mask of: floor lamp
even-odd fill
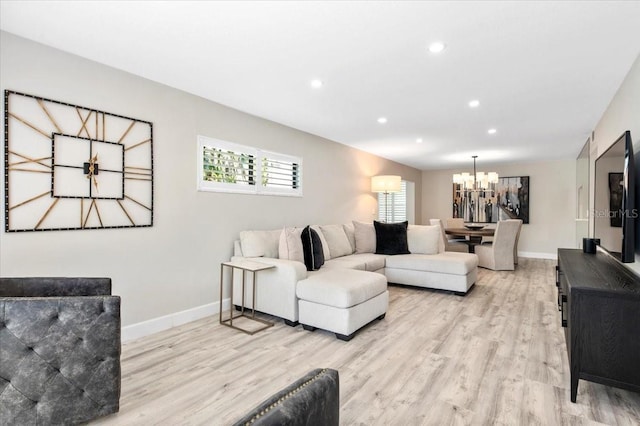
[[[388,194],[394,192],[401,192],[401,176],[389,175],[381,175],[377,176],[373,176],[371,180],[371,191],[377,193],[385,193],[385,223],[388,218]]]

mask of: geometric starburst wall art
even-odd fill
[[[153,123],[85,107],[6,90],[5,95],[5,162],[4,166],[5,190],[5,231],[10,232],[148,227],[153,225]]]

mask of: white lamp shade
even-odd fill
[[[461,174],[462,178],[462,182],[465,188],[469,188],[473,186],[474,181],[474,177],[468,173],[466,172],[465,172]]]
[[[378,176],[373,176],[371,179],[371,192],[381,192],[385,193],[390,192],[399,192],[401,189],[401,176],[389,175],[382,175]]]
[[[476,181],[479,188],[486,189],[488,188],[488,175],[483,172],[478,172],[476,175]]]

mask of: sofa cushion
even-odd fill
[[[354,260],[364,263],[366,271],[377,271],[384,268],[386,259],[390,256],[371,253],[363,253],[361,254],[356,254],[346,257],[347,259],[351,258]]]
[[[284,228],[281,233],[279,241],[279,258],[298,261],[304,263],[304,254],[302,240],[301,238],[302,228]]]
[[[319,227],[328,245],[331,259],[351,254],[352,252],[352,247],[342,225],[323,225]]]
[[[343,256],[343,257],[331,259],[325,262],[322,269],[333,269],[335,268],[350,269],[366,271],[366,263],[359,259],[357,259],[352,256]]]
[[[376,236],[376,246],[375,253],[378,254],[394,255],[403,254],[409,254],[407,238],[407,233],[408,221],[397,223],[382,223],[374,220],[374,224]]]
[[[310,275],[307,279],[298,282],[296,294],[300,299],[324,305],[340,308],[348,308],[364,302],[386,291],[387,287],[387,281],[384,275],[362,271],[346,269],[330,269]]]
[[[441,236],[441,232],[439,226],[432,226],[410,225],[408,227],[407,234],[408,248],[411,254],[436,254],[445,250],[440,250]]]
[[[355,254],[338,258],[325,262],[323,268],[338,268],[362,270],[375,272],[385,267],[385,260],[388,256],[371,253],[364,253],[360,254]]]
[[[355,231],[353,223],[348,223],[350,224],[344,224],[342,225],[345,232],[347,236],[352,248],[351,253],[354,253],[356,250]]]
[[[458,275],[466,275],[478,267],[478,258],[475,254],[452,252],[444,252],[434,255],[412,254],[397,256],[390,256],[386,258],[386,268],[404,269],[417,271],[434,272]]]
[[[317,270],[324,264],[324,257],[322,245],[319,235],[314,229],[308,226],[303,229],[301,236],[303,250],[304,262],[308,271]]]
[[[279,240],[282,229],[266,231],[241,231],[240,236],[241,246],[244,257],[259,257],[278,258],[279,252]]]
[[[374,253],[376,250],[376,233],[373,224],[364,223],[355,221],[353,221],[354,229],[355,247],[355,253]]]

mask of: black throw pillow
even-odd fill
[[[302,244],[303,246],[304,262],[308,271],[318,270],[324,263],[324,257],[322,244],[319,236],[317,232],[309,226],[306,226],[301,233]]]
[[[374,220],[374,224],[376,235],[376,254],[396,255],[397,254],[409,254],[407,235],[408,221],[406,221],[399,223],[382,223]]]

